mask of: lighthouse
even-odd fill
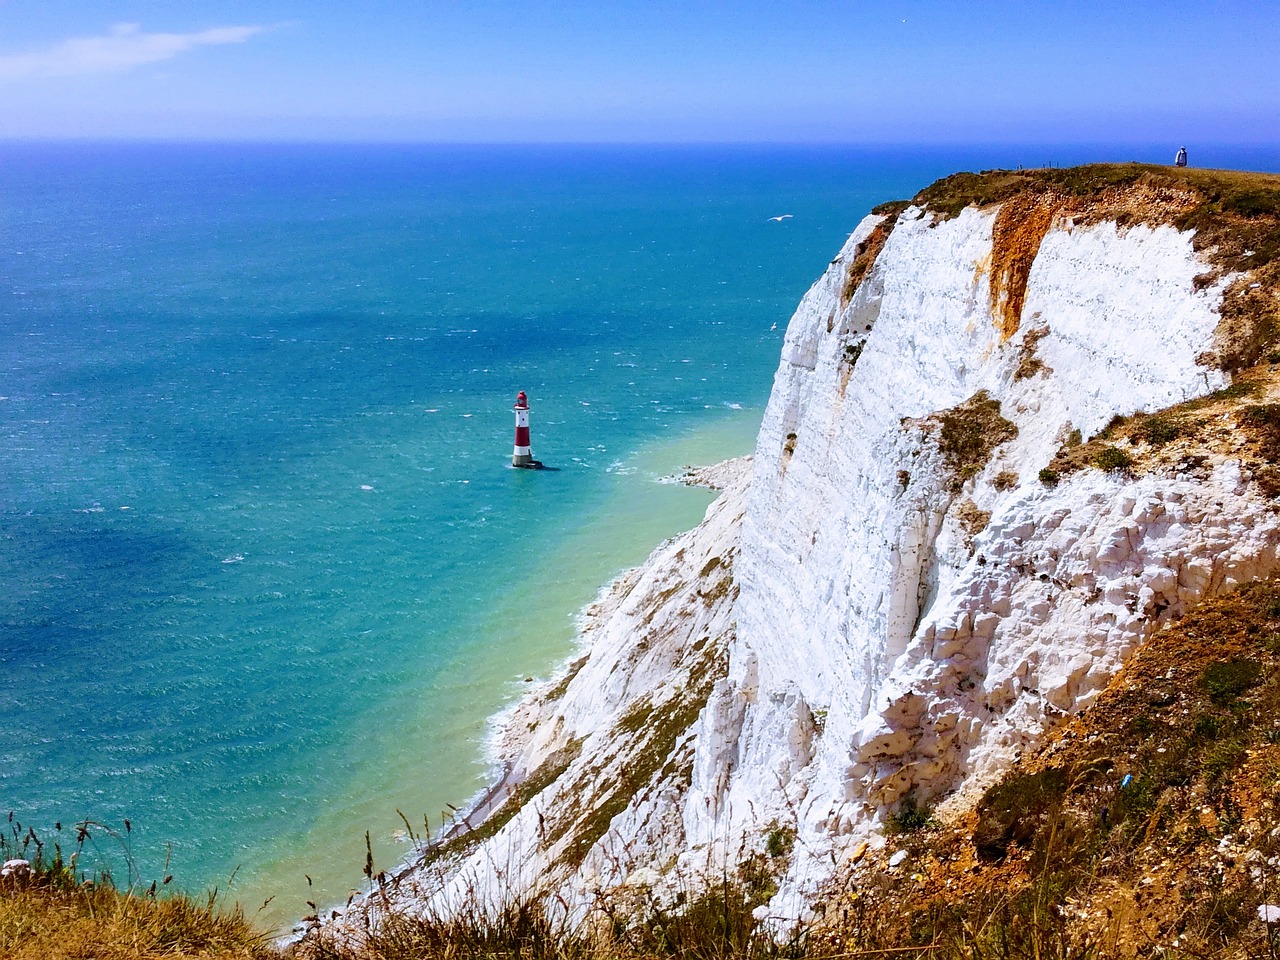
[[[541,465],[531,457],[529,425],[529,408],[526,394],[522,389],[518,394],[514,405],[515,417],[515,442],[512,460],[513,467],[522,468],[535,468]]]

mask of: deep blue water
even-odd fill
[[[953,169],[1103,159],[1167,159],[1160,148],[861,150],[837,148],[522,148],[0,144],[0,806],[32,824],[132,818],[134,855],[144,879],[160,873],[167,847],[186,887],[222,883],[241,864],[246,898],[281,891],[276,917],[301,914],[303,870],[321,879],[322,896],[338,896],[359,878],[364,830],[373,830],[381,859],[393,857],[397,805],[416,822],[477,789],[483,719],[516,692],[511,678],[548,671],[569,650],[573,612],[611,575],[699,517],[707,497],[652,482],[688,460],[745,451],[768,393],[785,325],[796,302],[872,204],[907,195]],[[561,470],[537,475],[509,469],[514,393],[529,391],[535,456]],[[1278,170],[1277,152],[1200,149],[1197,161]]]

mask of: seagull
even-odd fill
[[[793,216],[789,214],[768,218],[770,222],[780,222]]]

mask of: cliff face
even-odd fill
[[[662,546],[643,567],[614,583],[586,614],[583,656],[563,679],[524,701],[506,722],[501,746],[509,781],[473,819],[487,817],[468,843],[458,839],[427,853],[384,886],[385,905],[415,912],[538,892],[580,914],[606,890],[626,900],[768,851],[780,884],[766,912],[782,918],[802,915],[810,896],[905,803],[963,805],[1057,721],[1088,706],[1149,634],[1195,601],[1276,569],[1280,531],[1257,460],[1231,445],[1232,413],[1223,413],[1219,441],[1141,466],[1160,440],[1139,435],[1099,466],[1043,473],[1052,460],[1135,412],[1161,410],[1225,388],[1224,337],[1242,337],[1224,321],[1223,299],[1271,287],[1197,249],[1195,232],[1160,222],[1194,206],[1185,196],[1132,188],[1091,205],[1055,194],[1011,194],[984,208],[966,207],[950,218],[918,206],[865,219],[801,303],[789,327],[753,462],[732,479],[699,528]],[[796,839],[785,856],[769,841],[781,832]]]
[[[1013,330],[992,306],[993,212],[968,209],[945,223],[912,208],[902,214],[856,294],[842,301],[845,273],[877,221],[865,220],[792,319],[757,449],[737,568],[740,591],[729,678],[719,685],[698,730],[698,753],[715,761],[697,765],[685,817],[690,843],[736,842],[772,819],[797,823],[796,857],[774,909],[788,916],[856,842],[869,838],[907,795],[924,804],[956,792],[969,797],[1059,717],[1087,706],[1148,632],[1201,596],[1269,572],[1276,562],[1277,526],[1262,497],[1228,460],[1141,478],[1094,469],[1046,487],[1038,476],[1075,429],[1088,438],[1118,415],[1157,410],[1224,386],[1224,374],[1196,361],[1213,346],[1225,280],[1195,288],[1205,269],[1187,235],[1172,227],[1053,224],[1029,267],[1020,324]],[[802,732],[799,746],[769,733],[789,727]]]

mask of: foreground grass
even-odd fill
[[[22,890],[0,893],[0,956],[10,960],[150,960],[154,958],[188,957],[215,960],[265,960],[279,957],[239,914],[218,912],[212,905],[179,896],[152,899],[128,895],[108,886],[63,889],[35,885]]]
[[[674,957],[683,960],[803,960],[830,957],[830,951],[810,951],[803,933],[788,943],[776,943],[766,935],[750,913],[761,901],[751,887],[736,876],[710,886],[697,895],[666,907],[657,903],[629,904],[625,911],[602,896],[588,921],[572,930],[532,901],[511,902],[497,918],[465,913],[447,919],[411,917],[401,914],[381,915],[375,924],[334,936],[333,930],[317,930],[295,949],[295,960],[445,960],[449,958],[478,958],[512,960],[657,960]]]
[[[215,892],[200,900],[181,894],[161,894],[154,884],[143,892],[118,889],[109,875],[83,876],[74,866],[89,832],[87,824],[78,829],[77,852],[65,862],[58,846],[52,858],[33,832],[22,828],[11,816],[0,838],[0,861],[24,860],[29,865],[0,878],[0,957],[4,960],[157,960],[161,958],[206,958],[210,960],[281,960],[267,936],[253,927],[238,908],[221,909]]]

